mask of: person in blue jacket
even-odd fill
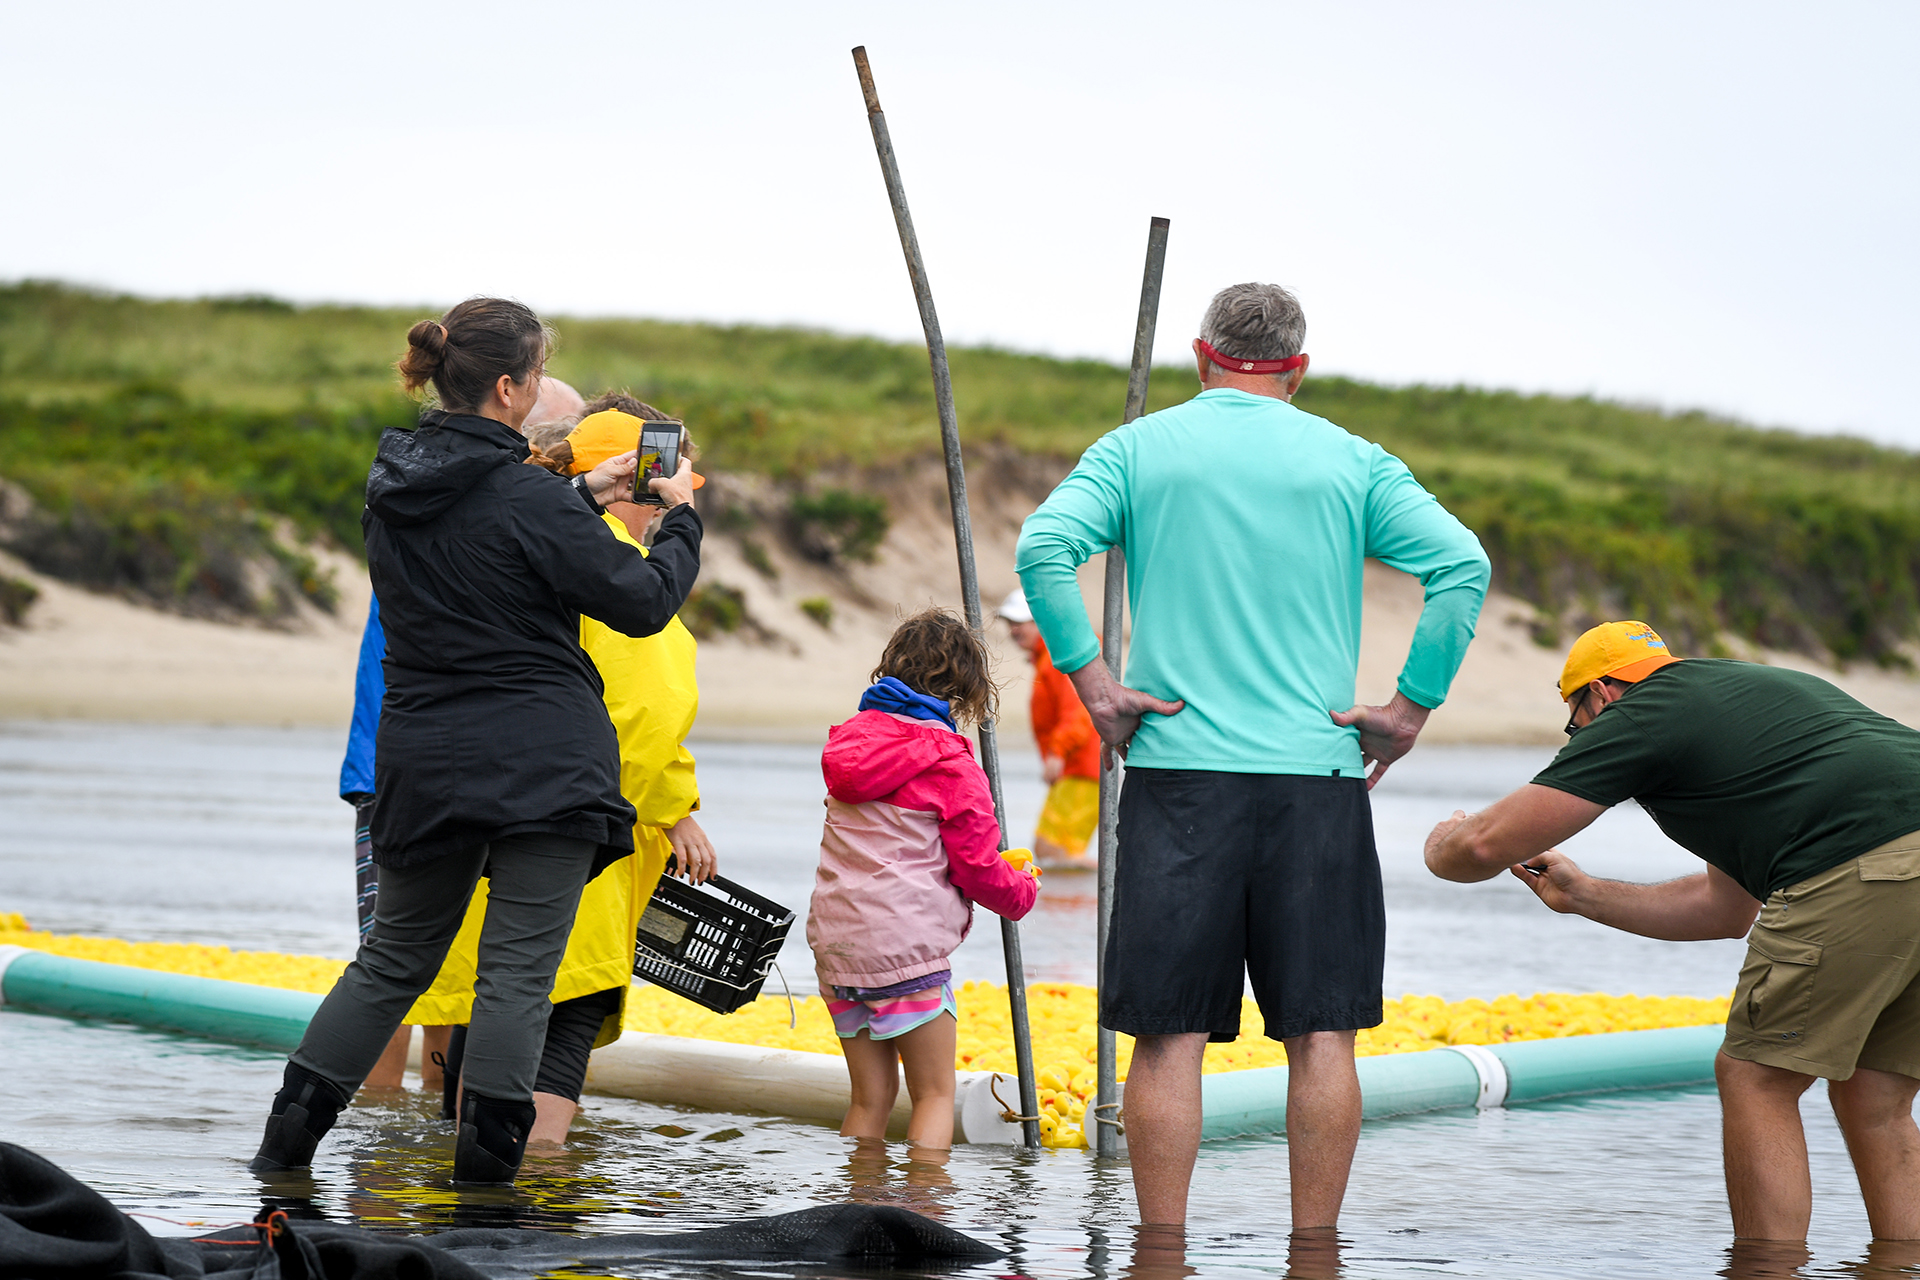
[[[339,793],[342,799],[355,806],[356,874],[356,903],[360,932],[363,939],[371,925],[376,889],[374,865],[371,859],[370,825],[374,788],[375,737],[385,684],[381,663],[385,652],[385,640],[380,621],[378,598],[372,599],[359,650],[355,682],[355,698],[345,757],[341,767]]]
[[[371,600],[357,661],[354,707],[339,782],[339,796],[355,807],[355,898],[359,935],[364,943],[373,923],[377,892],[377,877],[372,855],[371,826],[374,801],[375,742],[385,685],[382,663],[386,649],[377,596]],[[413,1029],[405,1024],[398,1029],[363,1085],[371,1089],[401,1088]],[[442,1062],[448,1046],[450,1027],[424,1027],[422,1034],[421,1082],[424,1089],[443,1089]]]

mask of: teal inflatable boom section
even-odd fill
[[[1436,1049],[1423,1052],[1362,1057],[1356,1062],[1366,1120],[1450,1108],[1484,1108],[1581,1095],[1704,1084],[1714,1080],[1714,1063],[1725,1032],[1720,1026],[1700,1026]],[[1203,1078],[1203,1137],[1208,1140],[1285,1132],[1287,1067],[1209,1074]]]
[[[290,1052],[296,1047],[323,997],[315,994],[57,956],[22,948],[0,947],[0,1003],[7,1007],[78,1018],[123,1022],[205,1038]]]
[[[1364,1057],[1357,1062],[1365,1119],[1457,1108],[1485,1108],[1579,1095],[1710,1083],[1723,1032],[1717,1025],[1686,1028],[1602,1034]],[[323,999],[319,995],[68,958],[17,947],[0,947],[0,1005],[49,1014],[127,1023],[221,1041],[291,1052]],[[1203,1077],[1203,1136],[1209,1140],[1285,1132],[1288,1072],[1282,1066],[1213,1074]]]

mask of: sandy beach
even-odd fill
[[[340,552],[321,552],[341,595],[333,615],[309,609],[284,627],[224,624],[181,617],[66,585],[0,554],[0,572],[32,581],[42,592],[20,627],[0,627],[0,717],[341,727],[351,715],[354,664],[371,591],[362,565]],[[702,705],[695,736],[812,741],[849,714],[897,617],[927,604],[959,605],[958,578],[945,489],[935,461],[902,469],[885,480],[893,524],[872,562],[827,564],[805,559],[772,528],[706,536],[701,581],[739,591],[749,620],[740,631],[703,641],[699,656]],[[1554,691],[1562,653],[1532,640],[1528,604],[1496,593],[1488,599],[1478,632],[1447,702],[1431,719],[1424,741],[1456,743],[1550,743],[1558,741],[1565,715]],[[1377,564],[1368,564],[1357,696],[1376,703],[1389,697],[1419,614],[1422,594],[1416,581]],[[1012,555],[1020,522],[1058,478],[1030,468],[991,488],[976,478],[972,504],[979,570],[987,612],[1016,584]],[[1751,651],[1741,656],[1816,672],[1892,718],[1920,727],[1920,679],[1868,667],[1838,672],[1805,656]],[[1001,734],[1025,741],[1029,666],[998,625],[989,628],[1004,686]],[[745,477],[714,477],[735,503],[751,503],[757,482]],[[1082,590],[1097,618],[1102,568],[1097,559],[1082,570]],[[823,624],[800,605],[831,601],[831,621]],[[756,569],[745,551],[749,540],[764,552]]]

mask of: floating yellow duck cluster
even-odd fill
[[[1452,1044],[1486,1044],[1622,1031],[1711,1024],[1725,1021],[1730,999],[1546,993],[1449,1002],[1432,995],[1386,1000],[1383,1024],[1356,1034],[1356,1052],[1361,1056],[1420,1051]],[[133,942],[31,931],[18,915],[0,914],[0,942],[83,959],[318,993],[329,991],[345,961],[184,943]],[[1029,1015],[1041,1105],[1043,1139],[1051,1146],[1085,1147],[1085,1113],[1094,1096],[1097,1022],[1094,989],[1074,984],[1038,983],[1028,987]],[[818,997],[764,996],[732,1015],[714,1014],[656,986],[633,991],[624,1017],[627,1030],[834,1055],[841,1049],[824,1004]],[[1015,1073],[1010,1010],[1005,985],[969,981],[958,990],[957,1069]],[[1249,1000],[1244,1005],[1240,1040],[1207,1046],[1203,1069],[1210,1073],[1286,1064],[1281,1044],[1265,1039],[1259,1009]],[[1118,1077],[1126,1078],[1133,1041],[1117,1036]]]
[[[24,946],[57,955],[119,965],[323,994],[329,991],[347,964],[344,960],[269,952],[237,951],[225,946],[188,943],[131,942],[110,938],[55,934],[30,930],[18,913],[0,914],[0,945]]]

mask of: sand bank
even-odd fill
[[[73,718],[230,724],[345,726],[351,712],[353,676],[370,590],[363,567],[343,554],[326,555],[342,598],[335,615],[307,611],[286,628],[223,624],[179,617],[63,584],[0,555],[0,572],[32,580],[43,593],[20,628],[0,627],[0,718]],[[740,632],[715,637],[701,645],[699,737],[816,740],[850,712],[897,617],[928,604],[958,605],[957,573],[944,487],[937,464],[926,462],[899,470],[885,482],[893,524],[872,563],[825,564],[803,558],[772,525],[707,536],[702,581],[739,591],[750,621]],[[1488,600],[1478,632],[1448,701],[1432,718],[1424,741],[1462,743],[1557,743],[1565,714],[1554,690],[1562,654],[1533,642],[1526,603],[1496,594]],[[1417,582],[1375,563],[1367,567],[1358,697],[1375,703],[1390,697],[1422,604]],[[1028,469],[996,490],[975,479],[973,508],[980,575],[988,610],[1017,583],[1011,564],[1020,522],[1058,477]],[[1920,727],[1920,680],[1867,667],[1839,673],[1799,655],[1753,653],[1746,656],[1815,671],[1889,716]],[[1027,741],[1028,663],[997,625],[990,630],[1004,687],[1002,732],[1009,742]],[[1082,590],[1097,617],[1102,569],[1097,560],[1082,571]],[[740,498],[752,499],[756,481],[716,476]],[[801,607],[824,599],[832,608],[825,623]]]

